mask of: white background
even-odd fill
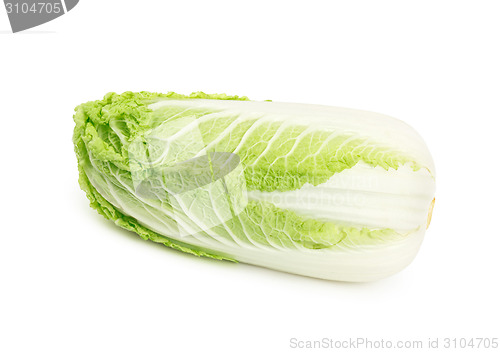
[[[0,128],[1,138],[0,351],[290,351],[290,339],[344,339],[362,337],[385,340],[460,337],[500,337],[499,275],[500,261],[499,151],[500,103],[500,1],[250,1],[83,1],[61,18],[22,33],[12,35],[5,10],[0,6]],[[325,104],[375,111],[398,117],[413,126],[427,141],[438,171],[436,205],[433,219],[418,257],[408,268],[393,277],[371,284],[349,284],[316,280],[245,265],[196,258],[148,242],[109,223],[89,207],[85,195],[78,187],[76,161],[72,147],[73,107],[85,101],[98,99],[110,91],[123,92],[130,90],[224,93],[246,95],[252,99]]]

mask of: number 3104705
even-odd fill
[[[26,3],[5,3],[6,8],[8,14],[13,13],[19,14],[23,14],[34,13],[32,14],[41,13],[45,13],[50,14],[52,13],[57,14],[62,11],[61,4],[59,3],[48,3],[41,2],[37,3],[30,4]]]

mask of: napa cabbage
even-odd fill
[[[435,186],[433,161],[423,141],[412,128],[398,120],[379,114],[355,110],[314,105],[251,101],[244,97],[215,94],[194,93],[188,96],[174,93],[127,92],[122,94],[109,93],[103,99],[82,104],[75,109],[74,144],[78,162],[80,186],[86,193],[92,207],[119,226],[135,232],[143,238],[195,255],[248,263],[293,273],[332,280],[365,281],[378,279],[399,271],[411,262],[421,244],[433,202]]]

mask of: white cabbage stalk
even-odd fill
[[[433,161],[423,141],[413,129],[401,121],[379,114],[349,109],[313,105],[249,101],[245,98],[197,93],[187,96],[177,94],[135,93],[128,92],[121,95],[110,93],[102,100],[83,104],[76,108],[74,141],[80,170],[80,186],[86,191],[92,207],[121,227],[137,232],[140,236],[192,254],[243,262],[292,273],[331,280],[372,281],[394,274],[408,265],[418,252],[431,216],[435,189]]]

